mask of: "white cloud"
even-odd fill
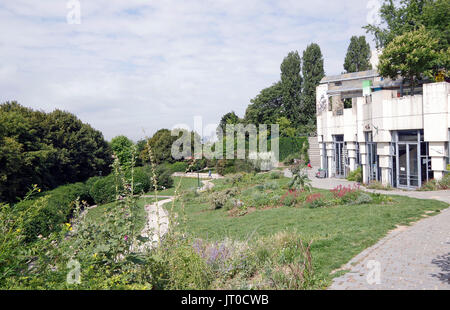
[[[108,139],[119,134],[125,134],[134,139],[142,138],[143,127],[149,135],[161,127],[170,128],[177,123],[186,123],[192,127],[194,115],[201,115],[206,123],[216,123],[224,113],[234,110],[242,116],[250,100],[263,88],[278,80],[280,63],[290,50],[297,50],[301,53],[310,42],[319,43],[325,58],[325,67],[328,74],[340,73],[350,36],[364,34],[362,27],[366,22],[366,1],[293,0],[273,1],[249,0],[193,0],[187,1],[99,0],[93,1],[81,0],[81,25],[67,25],[66,20],[66,0],[49,0],[43,1],[17,0],[0,4],[0,56],[3,61],[0,65],[0,101],[17,100],[23,105],[48,111],[58,108],[70,111],[103,132]]]

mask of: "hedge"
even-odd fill
[[[282,163],[289,155],[296,154],[302,155],[306,162],[310,161],[309,160],[308,151],[309,145],[307,137],[294,137],[296,138],[281,137],[279,140],[279,159]]]
[[[80,197],[80,201],[84,200],[92,204],[92,199],[89,193],[88,187],[82,183],[76,183],[62,186],[47,192],[34,199],[20,202],[14,206],[14,210],[18,212],[23,211],[28,208],[34,206],[38,198],[46,197],[48,202],[31,218],[26,219],[25,229],[26,241],[32,241],[36,239],[38,235],[47,236],[51,233],[58,230],[59,225],[69,220],[75,207],[75,201]]]

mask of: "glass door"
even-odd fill
[[[336,173],[336,177],[344,177],[344,143],[342,142],[335,142],[335,161]]]
[[[408,185],[408,158],[407,145],[405,144],[399,144],[398,147],[398,166],[397,164],[398,170],[398,186],[401,187],[407,187]]]
[[[419,187],[420,179],[419,174],[418,147],[418,143],[398,143],[397,164],[398,187],[409,188],[414,188]]]
[[[412,187],[418,187],[419,185],[419,179],[418,158],[418,145],[416,144],[409,144],[409,151],[408,149],[409,155],[409,186]]]

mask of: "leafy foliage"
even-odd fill
[[[302,99],[302,106],[300,115],[298,115],[301,124],[306,125],[313,122],[313,127],[315,127],[316,105],[316,88],[325,75],[324,66],[324,59],[319,45],[314,43],[308,45],[303,53],[302,62],[303,60],[302,73],[303,78]],[[311,132],[308,130],[299,130],[305,133]]]
[[[413,89],[417,79],[421,79],[425,76],[433,77],[437,73],[439,69],[443,68],[448,69],[449,63],[449,58],[448,53],[450,49],[439,51],[439,41],[432,37],[430,33],[423,27],[415,31],[408,32],[393,39],[384,50],[380,58],[378,69],[381,76],[396,79],[399,75],[409,80],[411,84],[411,89]]]
[[[296,50],[295,52],[290,52],[284,59],[280,67],[281,71],[282,106],[282,115],[288,118],[292,124],[297,125],[299,124],[298,116],[301,111],[301,106],[300,104],[303,79],[301,75],[301,58]]]
[[[90,177],[96,175],[101,171],[105,174],[109,173],[112,153],[102,134],[87,124],[84,124],[72,114],[58,110],[51,113],[46,113],[26,108],[15,102],[7,102],[0,105],[0,201],[16,201],[18,197],[23,197],[32,184],[37,184],[44,189],[51,189],[63,184],[84,181]]]
[[[111,148],[114,153],[114,155],[118,157],[120,163],[125,169],[129,169],[131,165],[132,157],[132,148],[134,144],[131,140],[126,137],[122,135],[113,138],[110,143]]]
[[[379,13],[382,25],[370,24],[364,27],[368,32],[373,34],[378,48],[383,48],[389,45],[396,37],[412,31],[418,30],[423,25],[427,30],[431,32],[432,36],[438,39],[440,47],[446,49],[450,42],[450,16],[448,13],[450,10],[450,2],[446,0],[401,0],[398,2],[390,0],[384,0]]]
[[[373,68],[370,63],[371,54],[370,45],[366,41],[365,36],[356,37],[358,36],[352,36],[346,55],[344,64],[344,68],[348,74],[349,73],[369,70]]]
[[[303,166],[299,164],[300,165],[295,165],[290,168],[291,171],[293,175],[292,179],[289,184],[289,187],[296,190],[301,191],[306,191],[310,192],[312,190],[311,181],[305,171]]]

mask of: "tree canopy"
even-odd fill
[[[439,51],[439,40],[435,38],[423,26],[415,31],[408,32],[393,39],[384,50],[380,58],[378,69],[381,76],[396,79],[399,75],[409,80],[411,84],[411,88],[413,88],[416,80],[420,79],[424,76],[433,77],[441,68],[448,67],[448,62],[450,49]]]
[[[372,69],[371,62],[370,64],[371,52],[370,45],[366,41],[365,36],[352,36],[350,42],[345,59],[344,66],[345,71],[348,73],[370,70]]]
[[[117,156],[121,165],[122,166],[127,168],[131,167],[132,161],[132,148],[134,144],[131,140],[126,137],[126,136],[121,135],[116,137],[115,137],[111,140],[110,144],[111,148],[114,153],[115,156]]]
[[[112,154],[108,144],[104,139],[102,133],[83,123],[73,114],[58,110],[51,113],[45,113],[41,111],[36,111],[22,106],[16,102],[7,102],[0,105],[0,201],[14,201],[24,195],[33,184],[37,184],[44,189],[51,189],[63,184],[83,181],[92,176],[98,175],[101,170],[104,174],[109,173]]]
[[[447,48],[450,42],[450,1],[446,0],[400,0],[399,2],[391,0],[384,0],[379,13],[381,20],[381,25],[371,24],[365,26],[364,28],[375,37],[375,41],[378,48],[384,48],[396,37],[412,31],[417,30],[423,25],[433,36],[439,40],[440,49]]]

